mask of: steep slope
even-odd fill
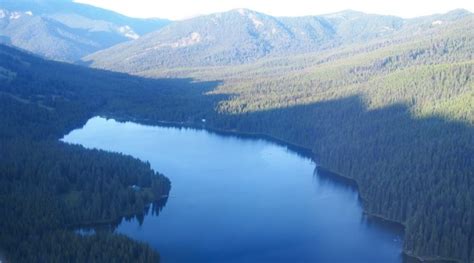
[[[130,18],[113,12],[90,6],[76,3],[66,0],[56,0],[50,1],[38,0],[20,1],[6,0],[0,2],[0,41],[9,44],[16,46],[52,59],[66,61],[76,61],[83,56],[128,40],[136,39],[142,35],[156,30],[170,22],[166,20],[154,19],[140,19]]]
[[[141,94],[136,88],[145,91],[146,81],[124,75],[97,71],[64,63],[49,61],[0,44],[0,230],[0,244],[3,260],[13,262],[159,262],[159,254],[148,246],[104,229],[91,236],[75,233],[74,228],[96,224],[109,224],[112,230],[115,222],[125,216],[140,215],[147,211],[151,202],[158,212],[166,201],[162,198],[169,193],[170,183],[167,178],[151,169],[150,165],[132,157],[116,153],[86,149],[76,145],[69,145],[58,141],[66,132],[83,124],[100,109],[110,104],[120,104],[120,97],[131,97],[127,93],[134,90]],[[165,82],[154,81],[153,88],[165,89]],[[132,190],[131,185],[139,185],[141,190]]]
[[[84,61],[92,61],[94,66],[110,68],[114,65],[121,70],[142,70],[156,67],[239,64],[254,61],[265,56],[317,51],[340,45],[348,40],[355,41],[371,39],[378,34],[364,34],[363,32],[347,33],[345,27],[355,21],[359,23],[370,23],[395,30],[400,23],[398,18],[379,16],[371,16],[350,11],[342,13],[341,16],[351,16],[351,23],[343,18],[330,20],[324,16],[318,17],[278,18],[245,9],[238,9],[222,13],[199,17],[184,21],[176,22],[156,32],[149,34],[138,40],[120,45],[87,57]],[[368,18],[372,22],[362,22]],[[358,38],[350,36],[357,33]]]
[[[405,20],[397,17],[373,15],[352,11],[345,11],[333,14],[309,17],[279,18],[244,9],[239,9],[227,12],[210,15],[173,23],[156,32],[147,35],[140,39],[122,44],[96,53],[86,57],[82,60],[96,67],[135,73],[142,71],[159,68],[242,64],[252,62],[265,57],[291,55],[301,53],[318,52],[350,44],[364,43],[369,41],[403,35],[409,36],[423,32],[416,32],[420,27],[432,27],[432,23],[441,19],[447,23],[469,15],[468,11],[459,11],[457,17],[449,14],[415,20]]]
[[[351,43],[307,54],[264,58],[244,65],[206,66],[179,68],[150,67],[141,65],[140,60],[116,61],[122,69],[151,77],[173,77],[182,76],[211,81],[222,81],[216,89],[201,89],[180,83],[169,89],[156,89],[152,79],[134,79],[130,82],[123,80],[130,77],[103,78],[100,71],[92,75],[77,71],[50,77],[73,76],[75,81],[87,80],[91,83],[101,83],[99,90],[108,94],[111,88],[113,92],[98,102],[107,109],[101,113],[152,123],[164,120],[195,124],[205,117],[207,127],[235,131],[265,134],[312,149],[323,166],[357,181],[362,200],[368,213],[402,223],[406,226],[404,252],[427,259],[451,259],[470,263],[474,258],[474,141],[474,64],[474,16],[460,10],[446,14],[407,20],[393,33],[375,34],[369,43],[362,43],[349,33],[357,31],[343,29],[357,24],[352,19],[336,14],[331,27],[323,27],[333,39],[342,39],[345,31]],[[14,94],[17,105],[32,100],[39,105],[49,106],[59,104],[57,100],[31,95],[29,89],[22,94]],[[0,70],[0,80],[12,81],[17,73],[6,63]],[[178,43],[197,45],[198,36],[192,37],[193,30],[184,32],[191,35],[191,40]],[[189,58],[192,63],[192,55],[176,51],[177,59]],[[363,31],[370,26],[362,21],[361,36],[378,30]],[[38,75],[49,70],[49,63],[38,67]],[[15,111],[5,106],[9,113],[3,116],[14,116]],[[250,19],[250,28],[261,24]],[[176,43],[170,32],[170,44]],[[62,92],[63,88],[56,88],[54,92]],[[21,60],[16,65],[28,64]],[[270,17],[265,23],[273,23]],[[19,92],[17,88],[7,92]]]
[[[1,11],[5,16],[0,21],[0,31],[3,43],[13,45],[46,57],[63,61],[74,61],[82,56],[113,45],[127,40],[126,37],[110,32],[91,32],[85,29],[74,29],[49,18],[32,15],[28,13],[14,12],[3,10]]]
[[[242,65],[171,68],[158,68],[138,73],[148,77],[191,77],[201,80],[222,80],[221,84],[206,96],[224,96],[216,108],[219,114],[203,113],[207,126],[212,128],[269,135],[313,150],[322,166],[357,181],[361,197],[368,213],[399,222],[406,226],[404,250],[407,254],[434,260],[448,259],[463,262],[472,262],[474,255],[474,58],[474,17],[460,10],[443,15],[439,15],[410,20],[395,34],[373,40],[367,43],[355,43],[319,52],[263,59]],[[151,113],[143,117],[149,121],[155,119]]]
[[[103,29],[105,24],[113,27],[122,26],[129,26],[135,32],[140,35],[148,33],[170,23],[170,20],[156,18],[154,19],[147,19],[133,18],[122,15],[109,10],[104,9],[84,4],[76,3],[71,0],[27,0],[23,1],[7,0],[0,1],[0,7],[7,9],[25,12],[29,11],[34,14],[53,18],[60,22],[72,27],[92,29],[98,30]],[[88,20],[88,24],[83,22]]]

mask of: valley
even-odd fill
[[[260,135],[307,149],[315,163],[356,183],[360,204],[356,201],[356,216],[365,213],[402,224],[404,228],[403,244],[394,250],[423,260],[471,262],[474,258],[474,14],[460,9],[443,14],[407,19],[390,16],[372,15],[349,10],[327,15],[303,17],[275,17],[246,9],[239,9],[173,22],[156,19],[146,20],[134,19],[86,6],[82,9],[66,0],[61,8],[46,5],[44,0],[36,0],[24,6],[15,0],[0,4],[3,16],[0,20],[0,50],[0,229],[0,247],[13,262],[50,261],[136,261],[156,262],[160,260],[159,252],[149,239],[141,239],[106,231],[90,236],[76,235],[70,227],[106,222],[118,222],[133,215],[139,218],[155,203],[158,211],[168,211],[162,196],[173,196],[173,181],[180,182],[163,162],[157,165],[128,151],[132,146],[111,152],[66,144],[58,140],[95,116],[148,125],[171,123],[214,131]],[[138,37],[129,38],[116,28],[129,24]],[[165,156],[180,145],[154,152],[156,158]],[[278,167],[280,159],[268,158],[269,167]],[[118,139],[116,146],[133,143],[132,139]],[[234,158],[258,160],[249,153]],[[21,17],[11,22],[13,12],[21,12]],[[31,33],[38,28],[48,29],[38,31],[44,38]],[[268,184],[246,184],[242,189]],[[63,35],[49,34],[59,28]],[[295,182],[285,176],[287,185]],[[99,128],[90,136],[100,134]],[[57,61],[78,62],[72,64]]]
[[[402,223],[407,227],[405,252],[416,255],[431,254],[434,248],[443,258],[453,258],[440,251],[461,248],[470,255],[473,247],[471,235],[472,231],[472,186],[474,102],[473,67],[473,18],[471,14],[440,27],[428,21],[427,30],[374,40],[368,44],[355,44],[312,54],[269,58],[253,63],[240,65],[183,67],[167,65],[162,69],[152,64],[152,70],[147,69],[147,60],[124,71],[148,77],[192,77],[201,81],[221,80],[222,84],[205,95],[227,98],[218,101],[216,109],[219,114],[204,112],[193,121],[206,118],[206,127],[250,133],[265,134],[312,150],[322,165],[340,174],[357,180],[367,212]],[[446,222],[453,219],[452,214],[458,214],[459,222],[450,221],[442,228],[436,229],[437,222]],[[119,62],[110,67],[100,61],[97,66],[121,71]],[[145,118],[153,121],[153,113]],[[462,183],[454,187],[453,180]],[[451,230],[459,234],[448,235]],[[442,250],[440,243],[447,245]]]

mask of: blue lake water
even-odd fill
[[[266,140],[218,134],[204,130],[171,127],[147,126],[129,122],[123,123],[94,116],[83,128],[73,131],[64,137],[63,141],[82,145],[86,147],[124,153],[149,162],[153,168],[168,177],[172,183],[172,188],[166,204],[159,215],[147,214],[141,223],[137,219],[123,220],[114,231],[147,243],[160,252],[163,262],[326,262],[403,263],[401,252],[403,235],[400,231],[367,219],[364,215],[355,188],[317,174],[314,161],[283,146]]]

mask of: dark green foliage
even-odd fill
[[[201,118],[207,119],[205,127],[242,132],[266,134],[313,150],[322,166],[356,180],[367,211],[389,219],[399,221],[406,225],[405,252],[427,258],[443,257],[469,262],[473,261],[474,179],[474,135],[473,68],[474,40],[472,16],[454,15],[455,19],[440,26],[431,24],[433,19],[401,29],[403,34],[370,42],[301,56],[266,59],[252,64],[224,67],[209,67],[140,71],[152,67],[145,61],[138,61],[126,70],[139,72],[148,76],[189,76],[212,81],[201,83],[188,80],[153,80],[47,62],[9,50],[1,52],[0,76],[2,80],[7,116],[2,116],[8,124],[0,129],[0,134],[12,137],[17,135],[38,138],[50,137],[56,139],[94,114],[126,120],[135,120],[151,124],[165,121],[202,126]],[[31,124],[42,128],[13,131],[7,127],[16,123],[23,125]],[[42,93],[48,87],[47,97]]]
[[[472,246],[474,211],[473,200],[474,172],[474,132],[472,126],[447,121],[436,117],[421,119],[413,119],[405,106],[397,105],[378,110],[366,110],[360,98],[353,97],[334,101],[267,111],[242,115],[230,115],[226,118],[208,119],[207,123],[213,123],[213,127],[223,129],[265,134],[297,144],[312,148],[318,156],[318,162],[338,173],[354,179],[358,182],[360,194],[369,213],[406,224],[405,251],[416,255],[430,257],[440,256],[468,261],[471,257],[469,250]]]
[[[21,140],[0,141],[0,175],[0,209],[1,219],[0,247],[8,252],[9,259],[25,262],[37,261],[50,262],[71,261],[86,262],[80,259],[109,257],[131,261],[140,259],[136,253],[156,259],[156,254],[147,246],[135,243],[125,238],[105,233],[99,237],[85,237],[72,233],[66,229],[85,225],[103,223],[114,223],[123,216],[143,213],[149,204],[160,198],[169,191],[169,181],[160,174],[156,174],[146,165],[130,157],[93,150],[86,150],[78,146],[68,146],[58,142],[48,142],[35,143]],[[108,245],[124,247],[119,251],[113,252]],[[140,191],[132,190],[131,185],[137,185],[141,187]],[[89,253],[88,247],[97,248]]]
[[[34,237],[27,237],[11,255],[15,262],[42,262],[46,263],[53,262],[114,262],[159,262],[159,255],[149,247],[141,243],[134,242],[122,235],[113,235],[100,233],[89,236],[80,236],[70,231],[58,231],[48,235],[41,235]]]
[[[158,254],[146,245],[137,243],[127,238],[106,232],[96,236],[81,236],[72,232],[74,228],[86,225],[105,224],[114,224],[123,217],[143,214],[151,204],[166,198],[170,189],[170,182],[162,175],[153,171],[148,164],[128,156],[96,150],[87,150],[80,146],[66,145],[58,140],[68,131],[82,124],[108,102],[106,95],[112,96],[113,87],[109,84],[126,82],[120,87],[131,87],[137,83],[131,78],[125,81],[122,75],[102,73],[102,82],[94,80],[100,76],[101,72],[86,73],[90,70],[64,64],[48,62],[1,45],[0,52],[0,68],[3,74],[0,78],[0,230],[0,248],[12,262],[134,262],[138,261],[155,262],[159,259]],[[92,96],[100,87],[108,87],[101,96]],[[140,190],[132,188],[135,184]]]
[[[376,39],[366,44],[355,44],[317,53],[260,60],[254,63],[236,66],[169,68],[165,70],[146,60],[128,67],[105,60],[101,66],[157,77],[190,76],[206,80],[221,80],[222,84],[204,97],[218,102],[217,113],[211,104],[203,108],[196,98],[178,121],[185,122],[206,117],[206,127],[249,133],[265,134],[311,149],[318,157],[320,164],[342,175],[356,179],[367,212],[406,224],[405,252],[426,258],[447,258],[470,262],[474,259],[474,173],[474,64],[474,17],[460,10],[448,14],[410,20],[393,35]],[[135,116],[151,123],[161,120],[160,116],[137,111]],[[118,57],[139,48],[136,43],[122,53],[116,52]],[[199,109],[201,116],[196,116],[194,109]]]

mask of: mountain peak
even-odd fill
[[[352,18],[356,18],[367,15],[367,14],[363,12],[350,9],[345,9],[347,10],[344,10],[332,13],[320,15],[323,17],[328,18],[346,18],[344,19]]]
[[[256,14],[259,12],[250,9],[244,8],[236,8],[238,9],[233,9],[228,12],[230,12],[237,13],[243,16],[250,14]]]
[[[346,10],[331,14],[317,16],[295,17],[275,17],[244,8],[239,8],[220,13],[212,14],[172,23],[162,29],[131,42],[87,56],[83,60],[92,62],[92,66],[126,71],[130,64],[143,66],[138,70],[148,70],[163,67],[205,66],[228,65],[248,63],[267,56],[276,56],[318,52],[343,45],[349,45],[394,36],[403,29],[412,30],[420,25],[431,25],[432,21],[436,25],[448,19],[435,18],[428,21],[415,21],[408,23],[404,18],[382,15],[368,14],[353,10]]]
[[[467,15],[471,15],[474,14],[465,9],[459,8],[460,9],[455,9],[450,11],[446,13],[445,14],[445,15],[453,17],[462,17]]]

